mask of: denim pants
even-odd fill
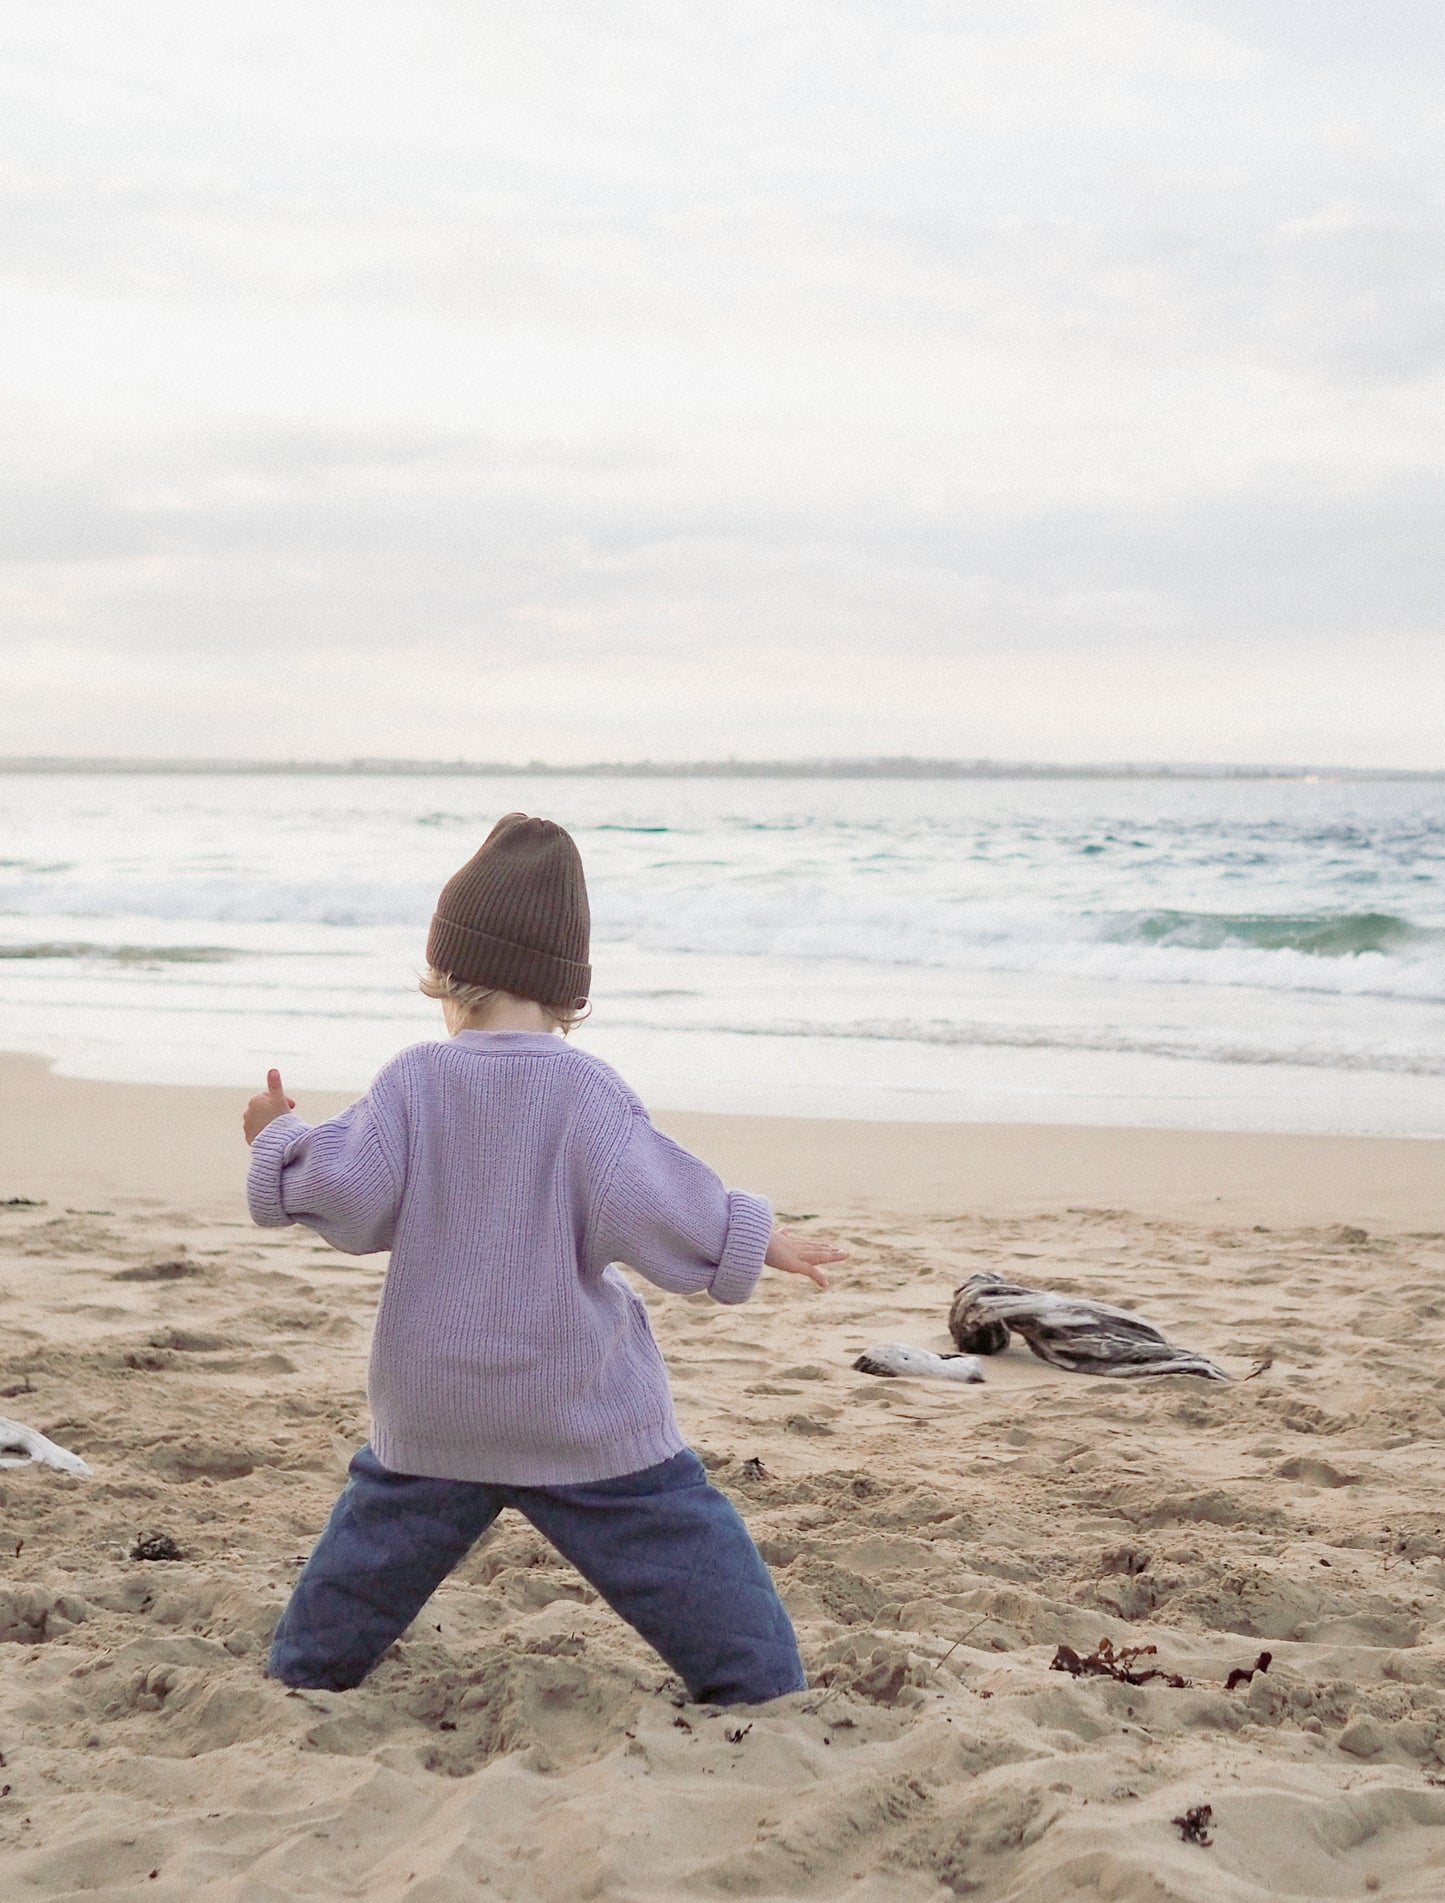
[[[268,1662],[268,1674],[291,1686],[345,1690],[358,1685],[504,1508],[513,1507],[556,1547],[683,1680],[692,1699],[719,1704],[766,1701],[807,1686],[792,1626],[769,1573],[740,1516],[689,1451],[633,1474],[591,1483],[549,1487],[525,1487],[410,1476],[389,1471],[366,1445],[350,1461],[350,1477],[276,1627]]]

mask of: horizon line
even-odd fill
[[[525,763],[354,756],[344,759],[50,755],[0,755],[0,773],[13,774],[279,775],[353,777],[525,777],[971,779],[1214,779],[1435,781],[1445,779],[1445,768],[1350,767],[1322,764],[1171,762],[1051,762],[896,755],[839,756],[800,759],[655,761],[650,759],[573,764],[532,760]]]

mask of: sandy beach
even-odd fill
[[[854,1252],[826,1296],[773,1276],[738,1310],[647,1293],[686,1431],[760,1540],[799,1628],[811,1690],[741,1714],[686,1706],[663,1667],[522,1522],[504,1519],[359,1692],[290,1695],[260,1675],[266,1635],[366,1427],[363,1366],[383,1260],[340,1257],[307,1231],[259,1232],[245,1221],[238,1092],[63,1081],[34,1058],[0,1062],[0,1203],[0,1267],[0,1409],[85,1456],[91,1480],[26,1467],[0,1476],[0,1897],[265,1903],[312,1899],[842,1898],[892,1903],[945,1899],[1438,1898],[1445,1890],[1445,1376],[1445,1144],[1395,1140],[675,1116],[663,1120],[726,1175]],[[1097,1380],[1053,1370],[1015,1344],[976,1386],[870,1379],[850,1367],[860,1349],[886,1340],[945,1350],[951,1289],[977,1269],[1135,1307],[1247,1381]],[[1086,1658],[1104,1641],[1165,1675],[1143,1683],[1052,1668],[1061,1645]],[[149,1534],[167,1535],[184,1558],[131,1558]],[[1206,1843],[1171,1821],[1207,1804]],[[298,1106],[315,1118],[341,1101],[316,1094]]]

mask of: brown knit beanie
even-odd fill
[[[557,1009],[570,1009],[586,1002],[591,980],[589,957],[590,915],[583,869],[577,847],[567,831],[552,821],[512,812],[499,821],[475,855],[444,885],[426,942],[428,964],[462,982],[505,991]]]

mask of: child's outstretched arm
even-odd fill
[[[845,1252],[830,1244],[792,1237],[775,1227],[769,1205],[760,1197],[727,1189],[711,1168],[661,1133],[640,1113],[614,1162],[588,1253],[596,1268],[619,1259],[662,1287],[677,1293],[709,1292],[720,1303],[739,1304],[753,1293],[765,1262],[791,1273],[801,1273],[826,1288],[819,1264],[841,1259]]]
[[[278,1070],[268,1072],[267,1089],[251,1098],[243,1116],[243,1129],[252,1152],[246,1191],[252,1217],[260,1226],[306,1225],[344,1252],[362,1254],[389,1248],[403,1185],[399,1142],[386,1126],[385,1108],[376,1089],[334,1118],[312,1127],[293,1114],[293,1101],[285,1094]]]

